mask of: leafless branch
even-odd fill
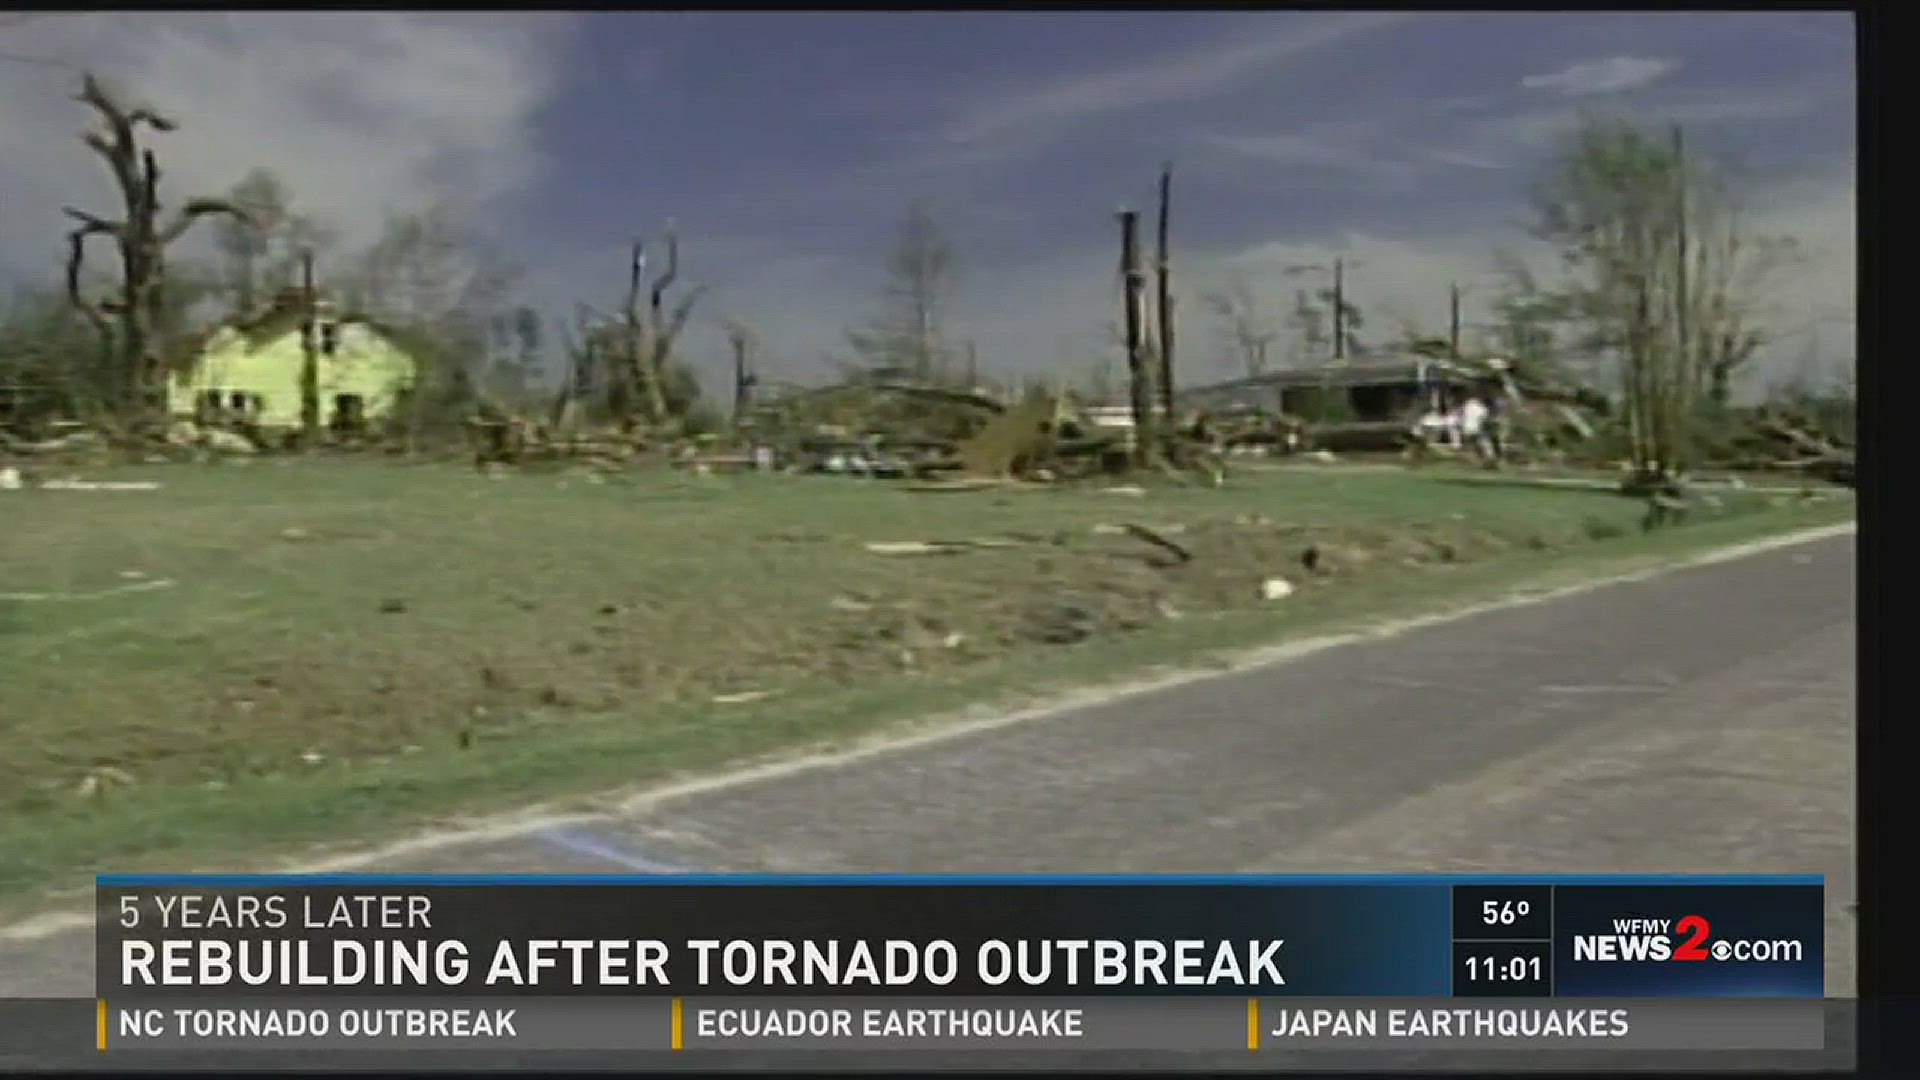
[[[253,219],[246,211],[229,200],[217,197],[195,197],[188,200],[170,223],[158,232],[161,244],[168,244],[185,234],[199,218],[211,215],[227,215],[250,227],[258,227]]]

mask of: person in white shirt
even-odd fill
[[[1492,448],[1487,435],[1489,408],[1477,393],[1469,396],[1460,409],[1460,421],[1461,431],[1467,443],[1484,457],[1492,458]]]

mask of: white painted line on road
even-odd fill
[[[924,722],[917,731],[903,735],[896,730],[841,750],[800,755],[757,766],[651,787],[614,803],[611,809],[593,813],[558,813],[550,805],[494,816],[465,826],[422,833],[387,845],[275,871],[294,875],[352,872],[382,861],[472,843],[519,838],[544,830],[563,829],[638,814],[677,799],[886,755],[1029,722],[1086,707],[1285,662],[1344,645],[1379,640],[1496,611],[1534,605],[1696,567],[1722,563],[1856,533],[1857,523],[1847,522],[1731,545],[1638,571],[1593,578],[1554,588],[1518,591],[1501,598],[1383,623],[1364,630],[1295,641],[1249,650],[1224,663],[1059,696],[1027,709],[985,716],[967,714]],[[90,926],[93,914],[58,911],[0,927],[0,941],[33,940]]]

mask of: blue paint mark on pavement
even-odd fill
[[[656,860],[628,850],[581,830],[564,828],[549,828],[536,833],[541,840],[551,845],[641,874],[686,874],[689,868]]]

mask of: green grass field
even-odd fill
[[[1729,494],[1682,525],[1642,533],[1643,505],[1605,492],[1464,482],[1440,472],[1240,471],[1224,486],[929,493],[835,478],[534,473],[491,478],[464,467],[264,458],[240,465],[115,470],[110,478],[158,480],[154,490],[0,492],[0,900],[25,904],[101,868],[228,866],[325,841],[361,840],[464,813],[598,791],[860,734],[929,713],[1099,682],[1151,666],[1196,663],[1219,651],[1760,536],[1852,517],[1852,499]],[[878,555],[865,541],[992,539],[1005,545],[942,555]],[[1119,530],[1142,524],[1185,549],[1186,562]],[[1278,576],[1296,587],[1285,600],[1262,599],[1262,582]]]

